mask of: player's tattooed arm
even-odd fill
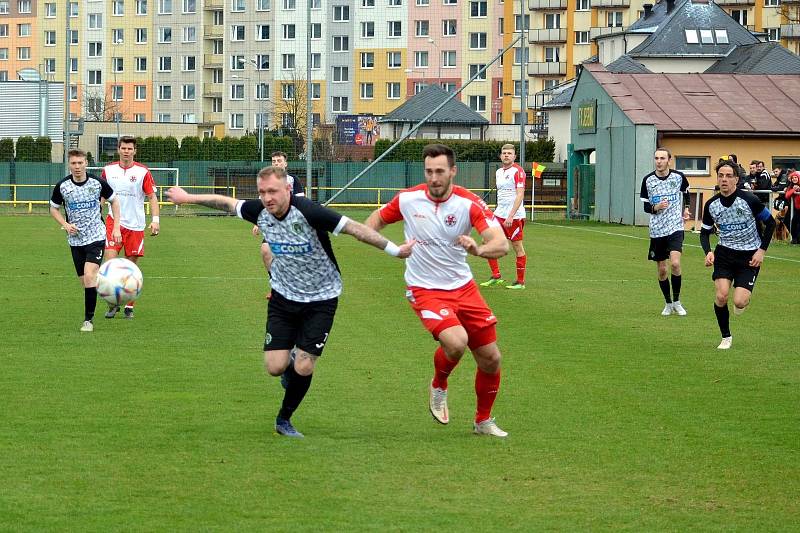
[[[172,187],[166,193],[167,199],[173,203],[178,204],[191,204],[202,205],[214,209],[224,211],[235,214],[238,201],[239,200],[221,195],[209,194],[190,194],[180,187]]]
[[[371,245],[377,248],[384,250],[391,255],[402,258],[410,256],[414,241],[412,240],[401,245],[397,246],[373,229],[364,224],[348,219],[341,232],[351,235],[360,241]]]

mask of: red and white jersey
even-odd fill
[[[119,162],[114,162],[104,167],[101,175],[113,189],[120,204],[120,225],[128,230],[143,231],[146,224],[145,217],[144,202],[147,195],[155,194],[156,186],[149,169],[145,166],[135,162],[128,168],[122,167]]]
[[[480,233],[491,227],[500,227],[493,214],[479,197],[462,187],[454,185],[452,193],[446,200],[434,200],[427,195],[427,185],[422,184],[401,191],[388,203],[382,207],[379,213],[384,222],[391,223],[403,220],[405,238],[417,240],[411,255],[406,261],[405,280],[408,286],[432,289],[451,290],[459,288],[471,281],[473,277],[466,260],[467,251],[456,242],[460,235],[469,235],[473,227]]]
[[[514,203],[518,189],[525,189],[526,174],[523,168],[519,165],[515,163],[506,169],[501,166],[496,172],[497,206],[495,210],[495,215],[500,218],[505,219],[525,219],[525,214],[524,201],[514,214],[510,213]]]

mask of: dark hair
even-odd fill
[[[729,154],[728,158],[731,162],[732,161],[738,165],[738,159],[736,155],[737,154]],[[736,167],[733,168],[736,169]]]
[[[764,163],[758,160],[751,160],[750,165],[756,165],[756,167],[759,163],[763,163],[762,164]]]
[[[727,159],[722,159],[715,165],[715,172],[719,173],[720,167],[727,166],[731,167],[734,172],[734,175],[738,177],[738,169],[737,171],[738,166],[734,160]]]
[[[287,154],[281,151],[276,151],[271,154],[271,157],[282,157],[285,159],[284,160],[288,161],[288,159]]]
[[[281,179],[286,180],[287,178],[287,174],[285,170],[281,168],[273,166],[267,166],[260,170],[257,176],[258,179],[265,179],[273,175]]]
[[[423,152],[423,160],[429,157],[433,158],[444,155],[447,156],[448,163],[450,167],[455,166],[455,154],[451,148],[442,144],[429,144],[424,147]]]
[[[87,152],[84,151],[80,149],[70,149],[68,152],[68,159],[72,157],[83,157],[81,158],[87,159]]]
[[[672,154],[670,150],[664,147],[658,147],[654,152],[654,156],[656,152],[662,151],[667,153],[668,154],[668,158],[671,159],[672,158]]]
[[[118,143],[118,148],[122,144],[133,144],[135,148],[137,143],[137,142],[135,137],[131,136],[123,136],[119,138]]]

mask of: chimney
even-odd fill
[[[671,12],[673,9],[675,5],[675,0],[666,0],[667,2],[667,13]]]
[[[652,13],[653,4],[648,3],[644,3],[646,4],[643,4],[644,13],[643,14],[643,18],[648,18]]]

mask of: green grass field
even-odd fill
[[[83,301],[63,232],[46,216],[0,216],[0,531],[82,530],[259,531],[468,530],[706,530],[775,531],[800,530],[800,363],[798,344],[800,249],[776,242],[770,249],[750,307],[742,317],[732,317],[733,350],[716,351],[719,335],[712,308],[713,286],[695,235],[687,234],[682,300],[690,315],[663,317],[654,264],[646,261],[646,229],[585,223],[527,225],[528,290],[521,292],[495,288],[482,291],[499,319],[499,343],[504,355],[504,375],[494,414],[510,435],[505,441],[472,435],[474,362],[467,356],[450,379],[450,426],[437,426],[426,410],[434,344],[405,302],[401,262],[344,236],[333,239],[346,284],[334,329],[308,396],[293,420],[307,438],[299,442],[274,435],[272,425],[283,392],[277,379],[267,377],[262,368],[266,281],[249,224],[232,218],[162,218],[162,235],[146,240],[145,287],[134,321],[97,319],[94,334],[80,334]],[[477,279],[489,276],[484,261],[471,261]],[[513,258],[502,259],[503,274],[512,275]],[[401,241],[400,225],[389,228],[389,237]],[[368,211],[349,212],[361,221]]]

